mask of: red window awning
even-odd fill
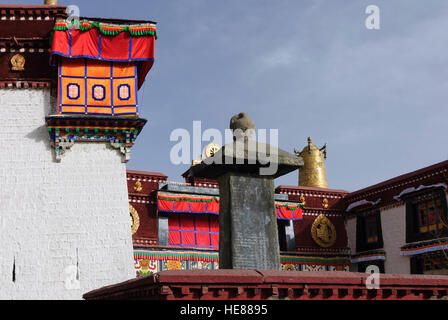
[[[277,219],[286,220],[302,220],[302,215],[304,207],[301,203],[292,203],[276,202],[275,205],[277,217]]]
[[[52,40],[51,56],[57,55],[69,58],[87,58],[108,61],[136,62],[138,71],[138,88],[140,88],[153,64],[154,60],[154,43],[157,36],[156,33],[155,25],[150,23],[138,25],[119,25],[109,24],[86,20],[81,20],[79,28],[68,28],[66,20],[58,19],[55,23]]]
[[[157,207],[159,212],[178,213],[216,214],[217,216],[219,213],[219,197],[213,196],[200,195],[178,194],[159,192],[157,196]],[[301,220],[304,207],[301,203],[281,202],[275,202],[275,207],[277,219],[290,220]]]
[[[209,196],[198,196],[194,195],[182,194],[160,193],[160,191],[157,196],[157,207],[159,212],[184,213],[214,214],[217,215],[219,214],[219,197]]]

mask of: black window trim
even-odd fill
[[[437,237],[434,233],[429,231],[422,234],[418,229],[419,221],[418,222],[419,216],[416,207],[413,202],[420,197],[430,195],[438,195],[441,197],[442,205],[442,221],[448,222],[447,203],[446,197],[444,189],[440,188],[433,188],[411,194],[402,199],[405,203],[406,215],[406,243],[410,243],[428,240],[435,239],[439,237],[448,237],[448,229],[443,227]]]
[[[384,246],[383,242],[381,222],[381,212],[379,207],[374,207],[366,210],[360,211],[356,213],[357,218],[356,223],[356,252],[362,252],[376,249],[380,249]],[[377,234],[378,238],[377,242],[367,243],[366,217],[371,215],[375,215],[376,217]]]

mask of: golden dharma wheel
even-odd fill
[[[205,148],[205,155],[207,158],[212,157],[215,153],[219,151],[221,147],[217,144],[213,142],[210,142]]]

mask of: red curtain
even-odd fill
[[[74,29],[64,30],[55,30],[53,36],[51,55],[57,55],[69,58],[87,58],[105,61],[112,61],[133,62],[137,64],[138,78],[138,89],[140,88],[153,64],[154,60],[154,49],[155,37],[150,35],[132,36],[127,32],[121,32],[114,36],[101,34],[96,27],[86,31],[82,31]]]
[[[169,245],[196,248],[218,249],[219,245],[219,226],[218,217],[214,215],[177,214],[172,214],[168,216],[168,223]]]
[[[161,212],[166,212],[193,213],[208,213],[218,215],[219,213],[219,202],[211,197],[204,197],[201,202],[199,198],[194,198],[193,201],[189,201],[187,196],[180,195],[175,197],[168,197],[162,196],[157,199],[158,211]]]
[[[157,199],[158,210],[159,212],[182,213],[198,213],[219,215],[219,202],[215,199],[208,197],[203,198],[204,201],[199,201],[197,197],[190,201],[187,195],[171,196],[165,196],[163,195]],[[286,205],[283,203],[276,203],[275,205],[276,215],[277,219],[296,220],[302,220],[303,208],[295,204]]]
[[[276,208],[277,218],[277,219],[292,220],[301,220],[302,218],[302,208],[300,207],[297,208],[292,210],[287,207],[288,206],[284,206],[280,208]],[[296,208],[295,207],[293,204],[292,208]]]

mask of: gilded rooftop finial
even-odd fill
[[[324,163],[324,159],[326,159],[326,144],[319,149],[319,148],[312,144],[312,140],[310,136],[307,139],[308,145],[300,152],[294,149],[295,154],[302,157],[304,162],[304,166],[299,169],[299,186],[319,187],[324,188],[328,188],[328,184],[326,178],[325,168]]]

